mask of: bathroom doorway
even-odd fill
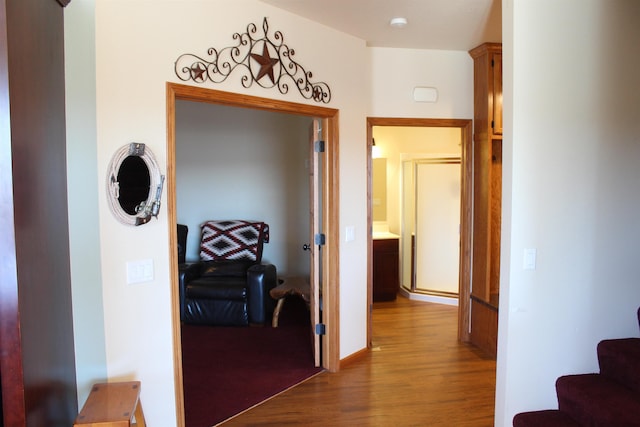
[[[373,232],[385,232],[399,235],[401,259],[413,260],[411,236],[417,232],[408,225],[416,226],[415,206],[403,206],[402,188],[409,186],[408,177],[412,180],[420,179],[420,175],[430,175],[437,169],[448,169],[445,173],[450,177],[458,173],[459,180],[453,180],[449,185],[449,193],[454,187],[459,193],[457,211],[452,219],[459,228],[459,237],[452,250],[458,254],[457,271],[457,282],[443,290],[433,289],[426,291],[434,298],[444,298],[444,302],[452,300],[452,289],[457,291],[458,317],[458,340],[469,342],[469,318],[471,223],[471,161],[471,120],[443,119],[367,118],[368,174],[368,219],[371,232],[368,238],[368,295],[369,307],[373,308],[372,271],[372,250]],[[405,287],[416,289],[417,283],[415,279],[417,270],[415,261],[406,268],[404,261],[400,273],[401,289]],[[373,176],[374,167],[379,169],[381,163],[386,163],[385,169],[387,185],[384,194],[387,200],[382,200],[379,191],[374,191],[373,181],[380,179]],[[370,309],[369,311],[368,342],[370,346],[372,337]],[[434,170],[418,164],[436,166]],[[413,218],[402,217],[412,211]],[[380,217],[380,212],[384,212],[387,217]],[[447,216],[452,217],[450,206]],[[379,205],[384,205],[387,209],[381,209]],[[413,240],[413,251],[417,240]],[[373,159],[387,159],[381,162]],[[454,165],[455,169],[450,169],[449,165]]]

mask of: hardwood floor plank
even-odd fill
[[[400,297],[394,302],[375,303],[373,313],[373,349],[336,373],[323,373],[226,422],[224,426],[272,426],[295,425],[341,426],[346,425],[375,426],[423,426],[488,427],[494,424],[495,361],[474,347],[457,341],[457,307],[414,301]]]

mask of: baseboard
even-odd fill
[[[370,349],[366,348],[363,349],[358,351],[340,360],[340,368],[343,368],[348,365],[354,363],[363,359],[369,354]]]
[[[410,292],[405,289],[401,287],[400,290],[400,294],[412,300],[442,304],[447,305],[458,306],[458,297],[449,297],[433,295],[414,293]]]

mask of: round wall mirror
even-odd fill
[[[157,217],[159,210],[164,178],[161,174],[153,153],[142,143],[131,143],[120,148],[114,155],[110,163],[107,178],[107,196],[110,208],[115,217],[121,222],[128,225],[141,225],[150,221],[151,217]]]

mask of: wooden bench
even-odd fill
[[[125,382],[103,383],[94,385],[82,409],[74,422],[74,427],[129,427],[133,426],[142,427],[146,427],[146,423],[144,417],[140,400],[140,389],[141,383],[137,381]]]
[[[282,309],[286,296],[291,295],[299,295],[309,306],[310,302],[310,285],[307,277],[287,277],[283,279],[281,283],[270,291],[270,296],[278,301],[273,314],[272,323],[272,327],[277,328],[280,313]]]

